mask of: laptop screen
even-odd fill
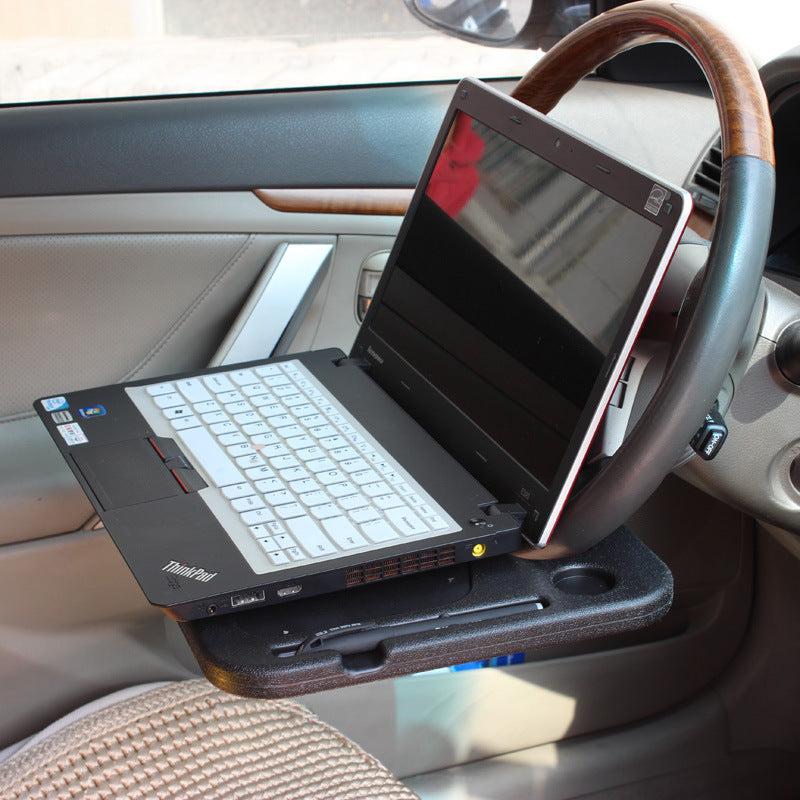
[[[546,135],[552,158],[460,110],[454,113],[394,251],[390,270],[368,324],[372,332],[395,351],[421,380],[443,396],[461,413],[447,416],[437,402],[427,403],[408,376],[400,378],[399,399],[492,489],[502,497],[509,470],[498,464],[497,449],[522,469],[523,497],[557,491],[581,433],[585,430],[604,383],[644,296],[643,276],[654,273],[665,244],[665,227],[646,206],[653,183],[649,179],[633,193],[638,209],[575,175],[573,171],[596,173],[600,183],[614,175],[622,193],[630,192],[631,177],[624,165],[597,163],[597,151],[584,152],[569,135]],[[491,444],[486,446],[468,430],[484,433]],[[458,424],[462,414],[470,426]]]

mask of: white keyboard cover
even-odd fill
[[[423,548],[433,539],[460,530],[458,525],[350,414],[298,360],[290,361],[125,389],[156,435],[174,438],[210,487],[198,492],[257,574],[276,572],[290,566],[334,559],[346,554],[364,554],[414,538]]]

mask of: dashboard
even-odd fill
[[[796,145],[800,139],[800,48],[796,48],[785,55],[766,64],[760,72],[769,101],[774,130],[777,175],[774,216],[766,272],[779,280],[784,275],[800,279],[800,199],[797,188],[800,181],[800,148]],[[703,235],[710,233],[719,198],[721,163],[720,137],[715,135],[699,158],[685,184],[695,199],[695,214],[692,226]]]
[[[769,102],[774,128],[776,159],[776,185],[775,204],[768,256],[765,265],[763,302],[757,304],[750,335],[743,345],[721,398],[730,434],[720,457],[708,463],[695,459],[681,467],[678,474],[711,494],[780,529],[800,534],[800,484],[797,480],[797,465],[800,454],[800,435],[796,423],[800,409],[800,388],[782,373],[775,358],[776,345],[783,334],[800,316],[800,202],[796,188],[800,179],[800,152],[797,145],[800,128],[800,47],[762,67],[761,74]],[[713,136],[684,185],[695,197],[696,209],[691,226],[703,235],[712,235],[715,199],[713,182],[719,137]]]

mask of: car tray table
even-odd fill
[[[592,549],[580,555],[557,560],[533,561],[507,556],[425,572],[331,594],[179,624],[205,676],[219,688],[243,696],[269,698],[293,696],[526,651],[626,632],[654,623],[666,613],[672,601],[673,578],[666,565],[626,528],[619,529]]]

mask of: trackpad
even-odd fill
[[[104,509],[108,510],[142,503],[181,494],[184,492],[147,439],[136,439],[112,444],[76,449],[71,452],[72,457]]]

